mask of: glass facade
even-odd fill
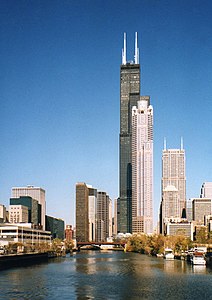
[[[35,225],[40,225],[41,223],[41,210],[40,206],[41,206],[38,202],[38,201],[29,196],[21,196],[18,198],[10,198],[10,205],[22,205],[27,207],[28,209],[28,223],[32,223]]]
[[[46,215],[46,230],[51,232],[52,236],[53,239],[58,238],[62,240],[64,239],[64,229],[65,231],[64,224],[64,220],[56,218],[49,216]]]

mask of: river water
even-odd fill
[[[212,299],[212,268],[201,266],[193,266],[184,261],[177,260],[169,261],[159,258],[151,257],[135,253],[126,253],[118,251],[101,252],[97,251],[81,251],[65,258],[58,258],[52,260],[48,263],[0,271],[0,299],[16,300],[21,299],[97,299],[105,300],[110,299],[122,300],[137,299],[196,299],[200,300],[205,299],[209,300]]]

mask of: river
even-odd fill
[[[212,268],[201,266],[193,266],[184,261],[177,260],[169,261],[159,258],[151,257],[135,253],[126,253],[118,251],[101,252],[97,251],[81,251],[65,258],[59,258],[51,260],[47,263],[19,268],[4,270],[0,271],[0,299],[14,300],[25,299],[87,299],[114,299],[118,300],[141,299],[152,299],[156,300],[161,299],[165,300],[170,299],[196,299],[200,300],[205,299],[212,299]]]

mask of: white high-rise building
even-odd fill
[[[185,152],[181,141],[181,149],[166,149],[166,143],[164,143],[164,148],[162,158],[162,179],[161,186],[162,193],[161,210],[161,225],[160,229],[161,233],[164,233],[164,218],[180,218],[184,217],[183,214],[186,208],[186,187],[185,164]]]
[[[29,186],[25,187],[13,187],[12,190],[12,198],[18,198],[21,196],[29,196],[38,201],[38,202],[41,206],[41,225],[43,226],[43,230],[45,230],[45,223],[46,209],[45,190],[39,187]]]
[[[144,233],[149,234],[153,232],[153,108],[150,104],[150,96],[141,96],[139,102],[138,100],[137,107],[133,105],[132,112],[132,233]]]

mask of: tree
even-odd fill
[[[151,253],[153,255],[164,253],[164,249],[165,237],[163,235],[159,234],[160,235],[155,234],[152,236],[150,236],[149,243],[150,243]]]
[[[205,226],[201,226],[201,227],[196,228],[196,232],[195,241],[198,243],[203,244],[207,243],[207,228]]]
[[[147,235],[143,234],[134,234],[130,237],[129,238],[126,246],[126,250],[129,251],[144,253],[146,253],[146,251],[149,251],[148,244],[148,240]]]

